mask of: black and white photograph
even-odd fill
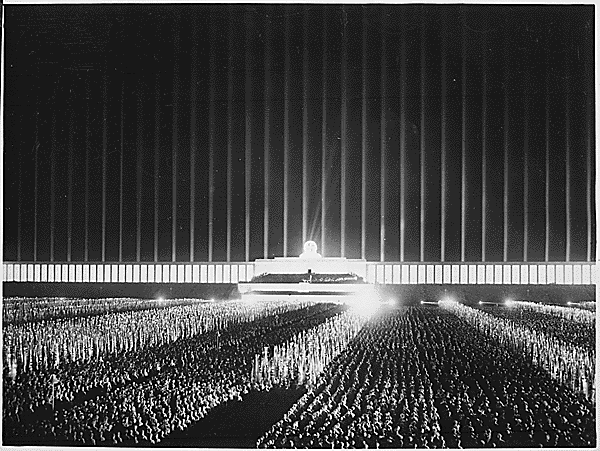
[[[2,448],[119,448],[206,449],[508,448],[597,449],[596,344],[596,4],[592,1],[554,3],[278,2],[246,3],[5,0],[2,10],[1,78],[2,255]]]

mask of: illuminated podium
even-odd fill
[[[306,259],[298,257],[277,257],[273,259],[256,259],[254,265],[254,274],[292,274],[309,273],[309,269],[313,274],[355,274],[366,280],[366,260],[362,259],[330,258],[324,258]]]
[[[304,253],[299,257],[277,257],[273,259],[256,259],[254,265],[254,272],[255,276],[249,283],[238,283],[238,289],[243,299],[253,296],[269,297],[278,296],[299,296],[303,298],[312,296],[325,297],[344,297],[350,295],[367,295],[373,292],[373,285],[366,283],[367,262],[363,259],[351,259],[336,257],[323,258],[316,251],[316,243],[308,241],[304,247]]]

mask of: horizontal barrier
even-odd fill
[[[520,284],[543,285],[551,284],[564,285],[589,285],[596,284],[596,263],[564,263],[475,263],[443,264],[400,264],[372,263],[367,265],[367,279],[368,283],[389,284],[455,284],[474,285],[481,284],[516,285]]]
[[[254,268],[252,263],[244,264],[162,264],[158,263],[136,264],[125,264],[121,263],[113,264],[63,263],[3,263],[3,282],[70,282],[95,283],[234,283],[250,281],[254,275]]]
[[[530,285],[592,285],[597,283],[595,263],[581,262],[553,263],[390,263],[367,262],[367,282],[374,284],[455,284],[474,285],[479,284]],[[240,282],[249,282],[254,275],[254,263],[248,263],[64,263],[17,263],[5,262],[3,266],[3,282],[71,282],[94,283],[217,283],[234,284]]]

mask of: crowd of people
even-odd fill
[[[596,301],[582,301],[584,302],[580,302],[572,303],[571,306],[575,308],[589,310],[595,312],[596,308]]]
[[[343,351],[360,330],[367,319],[365,315],[350,310],[331,318],[312,329],[306,329],[295,335],[287,342],[264,348],[263,354],[255,354],[252,375],[252,381],[261,384],[267,381],[269,386],[289,387],[304,385],[309,387],[315,384],[318,376],[339,353]]]
[[[574,322],[581,323],[593,326],[595,325],[595,312],[584,308],[575,308],[550,304],[522,301],[515,301],[511,303],[516,305],[520,308],[550,315],[553,315],[566,320]]]
[[[159,307],[143,310],[137,309],[91,316],[73,317],[5,325],[3,329],[5,369],[16,366],[18,372],[28,372],[32,370],[55,368],[66,362],[93,362],[110,355],[121,355],[126,352],[140,350],[191,337],[214,330],[221,330],[239,322],[253,321],[258,318],[272,315],[297,306],[283,301],[251,304],[243,302],[214,303],[197,301],[180,306],[176,301],[168,308]]]
[[[586,325],[525,309],[497,308],[488,309],[474,308],[456,302],[449,301],[441,303],[441,305],[466,321],[475,328],[515,351],[528,356],[533,363],[547,370],[552,377],[560,383],[582,394],[593,402],[595,398],[595,345],[589,342],[595,335],[594,330]]]
[[[57,369],[32,371],[20,374],[13,383],[4,375],[4,444],[23,437],[33,438],[44,443],[104,445],[145,443],[154,444],[176,429],[183,430],[191,423],[200,419],[216,406],[231,399],[236,399],[253,389],[267,390],[268,381],[260,384],[251,382],[253,356],[264,348],[288,341],[295,335],[314,327],[346,309],[343,305],[309,303],[304,305],[273,301],[271,310],[266,307],[269,303],[252,304],[248,308],[271,311],[269,315],[255,315],[253,320],[230,323],[228,327],[169,342],[162,345],[100,358],[93,362],[74,362],[62,364]]]
[[[181,305],[190,305],[206,301],[194,299],[167,299],[106,298],[97,299],[87,298],[33,298],[12,297],[3,299],[3,324],[18,324],[46,320],[99,315],[125,311],[147,310],[153,308],[164,308]]]
[[[394,447],[425,448],[570,446],[595,447],[595,411],[589,400],[563,386],[556,384],[543,369],[531,364],[527,356],[500,345],[488,334],[475,328],[449,310],[424,307],[410,307],[383,313],[368,322],[348,346],[319,377],[318,383],[291,408],[288,413],[257,441],[258,448],[363,448]]]
[[[260,448],[440,447],[592,447],[596,445],[594,403],[595,349],[568,340],[576,336],[569,332],[559,334],[554,322],[563,322],[566,329],[577,328],[585,336],[589,324],[529,308],[472,308],[453,302],[443,302],[436,306],[360,309],[360,305],[281,300],[255,302],[192,303],[164,308],[12,324],[4,327],[3,434],[4,444],[26,444],[112,446],[156,445],[172,433],[181,431],[208,415],[215,407],[233,400],[241,401],[248,392],[302,386],[309,391],[256,442]],[[46,335],[50,337],[44,354],[21,352]],[[89,345],[93,350],[75,350]]]

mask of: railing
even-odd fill
[[[457,284],[473,285],[477,284],[592,285],[597,283],[596,262],[562,262],[540,263],[519,262],[501,263],[475,263],[471,262],[459,263],[367,262],[366,281],[373,284]],[[254,275],[254,263],[246,263],[84,263],[76,262],[64,263],[4,262],[3,267],[3,282],[66,282],[99,283],[228,283],[249,282]]]

